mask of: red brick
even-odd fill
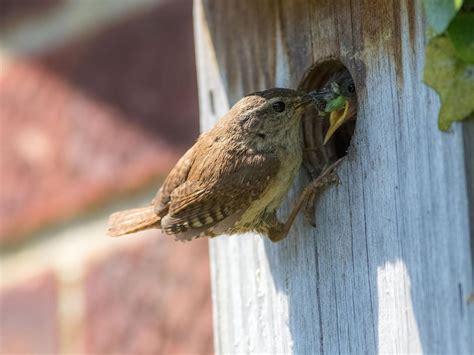
[[[51,271],[11,286],[5,289],[0,289],[0,354],[53,354],[58,353],[58,325],[57,321],[58,313],[58,301],[56,279]]]
[[[161,354],[181,353],[186,354],[212,354],[212,321],[210,287],[210,278],[206,240],[198,240],[185,244],[176,242],[171,238],[162,236],[158,233],[152,233],[151,238],[141,236],[128,248],[112,254],[90,267],[85,278],[86,289],[85,334],[86,351],[90,353]]]
[[[14,0],[0,0],[0,28],[9,24],[13,22],[13,21],[24,20],[31,16],[37,16],[51,9],[60,4],[64,0],[20,0],[22,1]]]
[[[192,0],[163,1],[154,9],[122,21],[92,36],[74,42],[64,47],[42,56],[39,61],[43,66],[71,84],[77,89],[98,101],[117,109],[128,124],[136,126],[150,135],[175,146],[187,147],[196,137],[199,127],[197,90],[192,23]]]
[[[0,139],[2,146],[0,153],[0,244],[13,243],[35,228],[69,217],[121,192],[137,188],[157,177],[165,175],[198,134],[198,112],[192,38],[191,0],[162,2],[153,10],[123,21],[104,30],[37,57],[26,58],[16,62],[0,76]]]

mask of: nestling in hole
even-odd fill
[[[315,101],[314,110],[308,109],[303,120],[304,153],[303,164],[312,177],[317,177],[326,168],[347,154],[355,127],[358,104],[355,83],[350,73],[342,63],[336,60],[329,60],[317,64],[310,68],[304,77],[299,88],[309,92]],[[313,194],[308,199],[305,211],[306,220],[314,226],[314,203],[315,195]]]

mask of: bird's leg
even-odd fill
[[[306,223],[311,225],[316,228],[315,215],[315,204],[316,192],[314,189],[311,194],[308,196],[304,210],[304,219]]]
[[[317,189],[326,186],[330,184],[339,182],[339,178],[334,171],[335,167],[339,164],[342,159],[341,158],[329,167],[324,168],[320,176],[319,175],[320,180],[316,182],[317,178],[313,180],[313,182],[308,185],[308,187],[313,186],[312,190],[308,194],[304,210],[304,219],[306,223],[316,227],[315,216],[315,201],[317,194]]]
[[[300,195],[287,220],[284,224],[278,222],[270,225],[268,236],[271,241],[276,242],[286,238],[293,223],[298,213],[306,201],[306,206],[308,209],[308,202],[314,202],[314,200],[317,189],[326,186],[331,183],[338,181],[338,177],[333,170],[339,165],[343,158],[341,158],[327,168],[315,179],[307,185]]]

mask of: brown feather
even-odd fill
[[[212,227],[229,216],[236,213],[245,208],[263,192],[271,179],[278,172],[279,160],[272,154],[263,155],[258,153],[250,154],[247,150],[247,154],[241,154],[239,159],[225,160],[220,164],[221,168],[217,177],[215,171],[212,172],[198,161],[191,167],[190,178],[197,173],[200,177],[199,181],[188,181],[174,190],[171,195],[168,213],[161,221],[161,228],[168,234],[174,234],[181,233],[193,228]]]
[[[183,155],[169,174],[153,200],[152,203],[155,207],[155,212],[159,215],[165,215],[170,201],[170,196],[173,191],[179,186],[186,182],[190,169],[193,163],[194,159],[195,146],[193,146]]]
[[[132,233],[146,229],[159,227],[160,218],[154,211],[153,205],[148,207],[132,209],[118,212],[112,214],[109,219],[109,225],[108,234],[114,237]]]

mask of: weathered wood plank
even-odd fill
[[[474,133],[456,124],[450,133],[441,133],[437,128],[438,97],[422,83],[425,40],[421,1],[375,1],[241,0],[237,1],[195,0],[195,28],[202,129],[208,129],[242,94],[274,86],[297,87],[305,71],[315,62],[328,57],[339,57],[353,74],[358,88],[359,110],[356,132],[347,158],[338,171],[341,182],[324,193],[316,209],[317,228],[307,227],[299,217],[288,240],[274,244],[258,236],[223,237],[210,241],[213,285],[215,344],[217,353],[257,352],[310,354],[315,353],[409,352],[444,353],[473,353],[473,307],[465,302],[473,286],[470,229],[474,228],[467,209],[474,201],[468,199],[467,187],[474,177],[466,174],[467,157],[472,155],[462,143]],[[280,213],[285,215],[307,178],[303,170]]]

